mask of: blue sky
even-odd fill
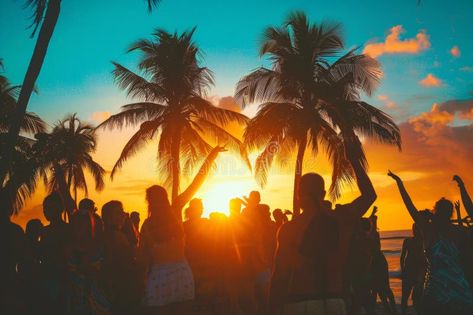
[[[197,25],[195,40],[205,53],[204,64],[215,72],[216,85],[211,94],[222,96],[231,95],[235,84],[241,76],[264,63],[257,55],[258,44],[264,27],[281,23],[290,11],[299,9],[305,11],[313,21],[337,21],[343,24],[347,48],[383,41],[390,28],[401,24],[405,31],[401,38],[414,38],[419,31],[424,30],[429,37],[430,48],[417,54],[392,54],[379,57],[385,72],[385,78],[377,93],[371,101],[375,104],[382,105],[377,95],[387,95],[399,108],[391,112],[399,121],[426,110],[435,102],[469,97],[473,88],[473,42],[471,38],[473,6],[469,0],[451,0],[447,6],[443,0],[423,0],[419,7],[416,0],[386,1],[372,0],[337,0],[331,1],[309,0],[247,0],[229,1],[207,0],[200,1],[184,0],[164,0],[152,14],[147,13],[144,0],[120,0],[78,1],[64,0],[60,17],[38,83],[40,94],[33,96],[29,108],[51,123],[62,117],[68,112],[78,112],[80,116],[86,118],[96,111],[116,112],[125,101],[124,94],[113,84],[111,60],[133,67],[136,55],[125,53],[127,46],[136,39],[149,36],[156,27],[181,31]],[[33,49],[34,39],[29,38],[29,11],[23,9],[23,1],[3,0],[0,4],[0,57],[4,59],[7,75],[13,83],[21,83]],[[434,88],[421,87],[418,82],[429,73],[442,80],[442,86]],[[448,52],[456,44],[462,53],[457,59]]]

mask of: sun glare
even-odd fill
[[[242,178],[236,179],[232,177],[213,181],[198,197],[202,198],[204,206],[204,216],[208,217],[211,212],[221,212],[228,216],[229,212],[228,205],[230,199],[238,197],[241,198],[247,195],[252,190],[256,189],[255,181],[250,178]]]

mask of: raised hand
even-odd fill
[[[454,202],[454,206],[456,211],[460,211],[460,201],[459,200]]]
[[[378,207],[376,206],[374,206],[371,214],[370,217],[372,217],[376,216],[376,215],[378,211]]]
[[[456,175],[453,176],[453,181],[456,181],[458,185],[458,186],[462,186],[464,185],[463,181],[460,176]]]
[[[394,179],[397,183],[398,182],[402,181],[400,177],[392,172],[393,171],[389,170],[388,171],[387,175]]]

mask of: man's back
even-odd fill
[[[278,237],[277,260],[278,267],[285,269],[287,268],[288,276],[287,301],[296,301],[312,297],[315,293],[313,266],[311,259],[300,254],[299,249],[305,232],[311,220],[311,216],[303,214],[294,218],[293,220],[282,225],[279,231]]]

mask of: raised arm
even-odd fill
[[[362,217],[374,202],[376,200],[377,196],[371,181],[366,172],[361,160],[363,154],[361,144],[358,138],[354,135],[344,137],[346,157],[350,162],[354,171],[358,187],[361,195],[351,203],[351,207],[359,217]]]
[[[457,222],[459,226],[464,226],[463,220],[462,220],[461,216],[460,205],[460,201],[455,201],[454,203],[454,207],[456,212],[457,218]]]
[[[419,222],[417,217],[418,211],[414,204],[413,203],[406,189],[405,188],[401,178],[389,170],[388,172],[388,176],[392,177],[396,182],[402,198],[405,205],[410,215],[415,222]]]
[[[191,183],[174,201],[172,206],[179,212],[179,218],[180,216],[180,211],[193,197],[197,191],[201,186],[207,177],[214,162],[220,152],[226,151],[225,147],[216,146],[209,154],[196,175]]]
[[[461,196],[462,201],[466,211],[470,217],[473,217],[473,203],[471,198],[467,191],[464,183],[462,179],[457,175],[456,174],[453,178],[454,181],[456,181],[460,190]]]

